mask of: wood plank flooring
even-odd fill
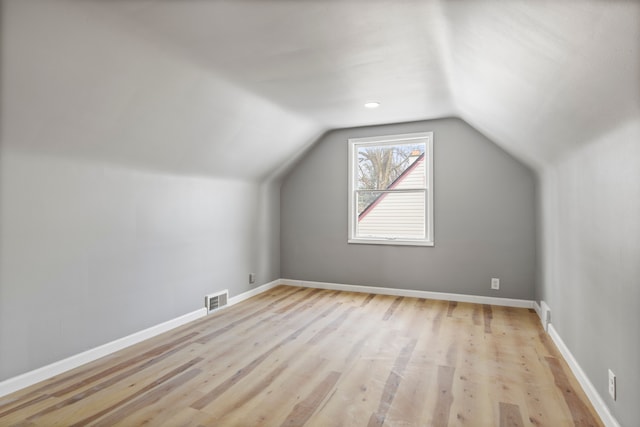
[[[534,310],[400,297],[281,286],[154,338],[0,399],[0,426],[115,426],[338,426],[599,426],[603,425],[556,348],[541,328]]]

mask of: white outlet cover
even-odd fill
[[[616,377],[614,373],[609,369],[608,372],[608,385],[609,393],[614,401],[615,399],[616,401]]]
[[[497,278],[492,278],[491,281],[491,289],[493,289],[498,290],[500,287],[500,280]]]

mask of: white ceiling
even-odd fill
[[[270,1],[250,1],[177,1],[120,2],[110,7],[163,36],[241,86],[329,128],[335,128],[459,115],[509,150],[536,167],[640,112],[640,1],[539,1],[527,0],[493,1],[465,0],[447,1]],[[379,100],[383,105],[375,112],[361,108],[367,100]]]
[[[121,2],[106,6],[134,21],[137,25],[156,32],[191,56],[239,85],[309,118],[328,128],[337,128],[386,122],[395,122],[445,116],[454,113],[443,58],[443,48],[437,26],[442,24],[438,4],[430,2],[374,1],[255,1],[175,1]],[[363,104],[369,100],[380,100],[383,106],[377,111],[364,110]]]
[[[201,170],[223,168],[230,162],[207,160],[213,146],[227,141],[241,147],[241,153],[265,153],[252,167],[259,176],[276,169],[309,145],[310,141],[326,129],[457,116],[461,117],[510,152],[537,169],[622,122],[640,117],[640,1],[572,0],[515,0],[503,1],[467,0],[401,1],[318,0],[158,1],[91,2],[82,4],[94,21],[108,21],[111,28],[149,42],[206,74],[197,78],[219,82],[207,87],[211,97],[195,96],[193,87],[181,82],[183,89],[167,87],[172,77],[164,70],[148,73],[152,63],[146,64],[148,76],[167,92],[153,94],[163,103],[178,98],[185,115],[181,119],[174,111],[163,113],[160,121],[177,120],[174,134],[184,136],[184,163],[202,164]],[[207,123],[207,116],[196,110],[204,105],[210,110],[225,111],[226,117]],[[376,111],[363,108],[364,102],[372,100],[382,102]],[[50,11],[42,15],[42,26],[50,26],[53,19]],[[215,102],[217,87],[224,87],[225,95]],[[117,90],[134,90],[123,80]],[[60,27],[71,25],[66,11],[64,20]],[[110,52],[114,60],[123,61],[118,52]],[[278,132],[287,134],[286,142],[279,141]],[[236,94],[243,100],[233,103],[227,104]],[[196,131],[192,130],[194,114],[198,119]],[[151,155],[151,148],[139,156]],[[155,115],[148,120],[159,122]]]

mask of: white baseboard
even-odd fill
[[[548,332],[550,336],[569,366],[575,377],[576,377],[599,416],[607,427],[620,427],[620,425],[612,414],[604,401],[584,372],[556,330],[551,322],[548,325]]]
[[[534,300],[534,307],[533,307],[541,322],[544,328],[544,323],[542,315],[542,311],[541,307],[536,300],[535,302]]]
[[[540,307],[540,311],[539,316],[541,317],[541,321],[543,325],[544,330],[548,332],[549,324],[551,323],[552,319],[551,314],[551,310],[547,303],[543,300],[541,300]]]
[[[267,283],[243,293],[230,298],[229,297],[228,305],[230,306],[236,304],[254,296],[264,292],[277,286],[283,283],[279,278],[274,281]]]
[[[205,307],[111,342],[15,377],[0,382],[0,397],[1,397],[85,364],[205,316],[207,311]],[[282,284],[284,285],[336,290],[433,299],[535,309],[544,328],[545,324],[544,313],[548,307],[543,301],[541,306],[536,301],[447,293],[355,285],[285,279],[278,279],[233,297],[229,298],[229,307]],[[599,415],[607,427],[621,427],[610,412],[606,404],[575,359],[551,323],[548,323],[548,332]]]
[[[207,315],[207,309],[203,308],[132,334],[78,354],[0,382],[0,397],[1,397],[85,364],[170,330]],[[280,284],[281,280],[275,280],[243,293],[229,298],[228,306],[233,305],[266,291]]]
[[[543,299],[539,305],[536,300],[534,303],[534,308],[538,316],[542,326],[545,331],[548,332],[548,327],[551,322],[551,309]]]
[[[401,289],[343,284],[285,279],[281,279],[279,283],[292,286],[296,286],[355,292],[379,294],[411,297],[462,302],[524,308],[534,308],[535,302],[530,300],[513,299],[505,298],[479,296],[460,294],[435,292],[429,291]]]
[[[42,367],[8,379],[0,382],[0,397],[7,395],[16,391],[93,361],[120,350],[202,317],[207,315],[206,307],[197,310],[151,327],[105,344]]]
[[[610,412],[604,401],[577,362],[554,328],[552,324],[546,322],[546,312],[551,310],[543,300],[540,306],[536,301],[489,297],[447,293],[365,286],[285,279],[281,279],[280,283],[285,285],[355,292],[402,296],[453,301],[495,305],[524,308],[533,308],[539,316],[542,326],[548,332],[585,392],[590,401],[607,427],[620,427],[620,425]]]

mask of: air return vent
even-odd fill
[[[227,305],[228,301],[228,290],[223,290],[223,291],[211,294],[205,296],[205,306],[209,312],[211,312]]]

